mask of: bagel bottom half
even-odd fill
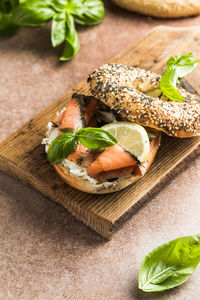
[[[55,170],[64,181],[71,186],[76,189],[85,192],[95,194],[105,194],[115,192],[123,189],[131,184],[135,182],[144,176],[151,165],[153,161],[159,147],[161,138],[161,133],[156,131],[156,137],[152,145],[149,155],[148,160],[144,162],[140,165],[140,175],[134,175],[134,174],[129,177],[125,178],[120,178],[113,181],[105,181],[101,183],[97,182],[96,180],[92,181],[88,180],[87,177],[82,176],[78,176],[72,173],[70,166],[63,165],[62,163],[54,165]]]

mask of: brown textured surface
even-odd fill
[[[199,280],[200,272],[199,267],[188,282],[182,286],[164,294],[150,295],[145,295],[137,290],[137,273],[141,260],[146,253],[159,244],[176,237],[199,232],[200,191],[199,187],[200,173],[200,162],[198,158],[190,164],[188,169],[181,174],[155,197],[138,211],[114,236],[113,240],[108,242],[77,221],[63,208],[12,178],[2,173],[0,177],[1,188],[0,201],[0,240],[0,299],[60,299],[156,299],[198,299],[200,291]],[[82,79],[96,66],[102,64],[154,26],[159,24],[183,26],[199,25],[200,17],[170,21],[153,20],[137,16],[126,12],[107,4],[107,14],[104,22],[99,26],[80,29],[81,45],[81,51],[72,62],[65,64],[58,63],[57,58],[59,50],[50,48],[48,27],[33,29],[23,29],[14,37],[1,41],[0,50],[0,58],[1,84],[0,93],[1,107],[0,111],[1,129],[1,141],[14,131],[71,87]],[[194,81],[198,82],[197,76]]]

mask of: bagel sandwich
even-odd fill
[[[46,152],[48,153],[52,143],[67,128],[73,128],[75,132],[81,128],[85,129],[96,128],[109,128],[113,126],[123,128],[130,129],[130,134],[134,133],[133,139],[138,135],[143,138],[144,153],[140,157],[129,151],[130,149],[126,148],[123,143],[119,142],[104,149],[99,149],[91,150],[80,143],[76,145],[71,153],[58,163],[53,163],[55,170],[64,181],[71,186],[81,191],[94,194],[103,194],[115,192],[121,190],[143,177],[146,173],[153,161],[159,147],[161,138],[161,133],[154,129],[144,128],[137,124],[130,122],[125,122],[122,116],[117,112],[101,101],[92,96],[87,96],[80,94],[73,94],[71,99],[63,110],[57,113],[53,121],[48,122],[46,136],[41,143],[45,145]],[[131,143],[129,140],[127,144]]]

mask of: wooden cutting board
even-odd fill
[[[122,191],[106,195],[93,195],[77,191],[69,186],[61,180],[46,158],[43,145],[41,145],[41,141],[45,134],[46,129],[46,125],[55,115],[56,111],[62,109],[70,99],[73,92],[84,93],[88,93],[88,89],[86,80],[83,81],[54,103],[32,119],[20,129],[5,140],[0,146],[0,169],[13,176],[37,190],[46,196],[64,206],[71,214],[103,236],[110,239],[112,234],[124,220],[138,208],[138,204],[147,199],[154,193],[159,191],[162,185],[190,162],[200,151],[198,147],[200,143],[200,137],[186,139],[170,138],[163,134],[161,146],[154,162],[147,174],[140,180]],[[193,51],[196,53],[196,57],[200,57],[200,27],[186,28],[176,28],[159,26],[109,61],[123,64],[142,67],[160,73],[162,72],[168,58],[172,55],[182,54]],[[184,80],[183,85],[190,91],[200,94],[200,68],[198,67]]]

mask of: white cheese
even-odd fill
[[[65,159],[62,161],[62,165],[65,169],[67,171],[73,175],[78,176],[76,177],[81,177],[82,179],[87,180],[94,184],[97,184],[98,182],[97,180],[89,176],[88,176],[86,168],[79,166],[73,162],[68,160],[69,159]]]

